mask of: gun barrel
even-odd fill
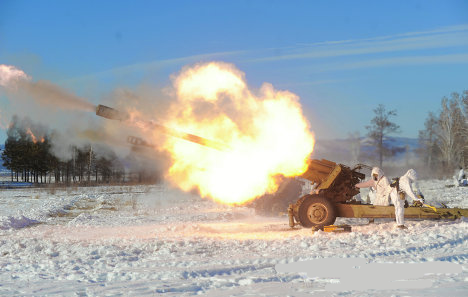
[[[196,135],[183,132],[175,130],[170,128],[164,127],[164,133],[175,137],[179,138],[208,147],[212,148],[217,150],[224,151],[228,149],[228,146],[223,143],[218,142],[201,137]]]
[[[110,107],[102,105],[98,105],[96,108],[96,115],[109,119],[114,120],[126,121],[130,118],[128,114],[124,112],[122,112]]]
[[[211,140],[195,135],[173,129],[159,124],[152,121],[147,121],[143,122],[138,120],[139,124],[138,125],[139,127],[145,127],[145,129],[149,129],[158,130],[163,133],[168,135],[189,141],[195,143],[218,150],[227,150],[228,148],[225,144],[221,143]],[[98,105],[96,108],[96,115],[109,119],[122,121],[130,123],[130,116],[125,112],[120,111],[110,107],[102,105]],[[134,125],[138,124],[135,121]]]

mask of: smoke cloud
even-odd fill
[[[8,125],[23,125],[33,141],[40,141],[46,133],[50,136],[52,153],[63,161],[71,160],[73,151],[72,147],[85,148],[92,146],[93,151],[99,155],[108,157],[117,155],[130,171],[165,172],[169,167],[170,157],[163,152],[147,147],[134,148],[127,141],[128,135],[147,139],[148,136],[138,129],[124,125],[120,122],[105,120],[95,116],[95,105],[85,98],[76,95],[57,85],[45,80],[33,81],[32,77],[16,67],[9,65],[0,65],[0,94],[4,94],[10,104],[4,105],[5,109],[0,110],[0,124],[3,129],[8,129]],[[117,88],[102,99],[104,103],[128,112],[139,112],[142,117],[149,119],[157,118],[163,115],[170,101],[170,96],[164,95],[163,88],[146,85],[142,85],[133,90],[122,88]],[[153,138],[153,143],[156,148],[159,143],[157,139]]]
[[[95,108],[94,105],[89,102],[85,99],[69,93],[63,89],[46,81],[30,82],[22,80],[18,83],[21,88],[35,99],[41,104],[47,105],[53,108],[58,108],[67,110],[71,110],[94,111]]]
[[[107,98],[103,98],[102,103],[127,113],[129,117],[143,123],[153,120],[154,125],[131,125],[118,121],[103,120],[95,116],[95,106],[88,100],[75,95],[47,81],[34,81],[22,71],[12,66],[2,65],[0,72],[1,85],[7,90],[9,101],[24,103],[17,111],[30,111],[37,121],[43,120],[50,126],[59,128],[61,133],[56,133],[52,142],[55,151],[66,158],[71,145],[86,145],[90,143],[100,143],[112,149],[121,157],[129,156],[130,145],[126,142],[128,136],[138,137],[151,143],[153,147],[134,146],[131,153],[138,158],[145,158],[143,165],[151,164],[153,168],[161,168],[170,183],[186,191],[198,191],[200,195],[225,203],[240,204],[277,189],[277,175],[294,176],[301,174],[307,167],[306,161],[313,149],[315,141],[308,122],[303,114],[299,98],[291,92],[278,90],[266,82],[258,91],[249,88],[244,74],[233,65],[221,62],[210,62],[185,67],[176,75],[172,76],[172,86],[167,87],[141,86],[133,90],[118,88]],[[153,127],[161,124],[167,130],[188,133],[222,144],[228,149],[218,150],[201,146],[201,142],[177,138],[166,135]],[[119,147],[124,148],[118,153]]]
[[[17,114],[20,118],[27,117],[28,121],[37,123],[49,127],[53,130],[53,134],[52,151],[60,158],[64,160],[68,159],[70,155],[69,149],[71,145],[82,146],[87,145],[91,141],[79,136],[79,131],[96,125],[92,118],[92,114],[83,116],[83,111],[89,112],[93,112],[96,107],[86,99],[75,95],[64,89],[50,82],[42,80],[37,82],[32,80],[31,76],[14,66],[8,65],[0,65],[0,92],[3,91],[10,104],[5,106],[5,110],[0,111],[1,116],[0,123],[14,120]],[[30,134],[36,134],[33,128]],[[7,128],[4,124],[2,128]]]
[[[0,65],[0,85],[7,89],[10,97],[17,98],[23,98],[25,94],[42,105],[46,105],[51,108],[58,109],[92,111],[94,110],[94,105],[84,98],[79,97],[66,91],[58,86],[46,81],[33,82],[29,76],[21,70],[9,65]]]
[[[16,83],[19,81],[24,80],[30,80],[30,77],[26,75],[23,71],[18,69],[13,66],[7,65],[0,65],[0,85],[6,88],[14,88]]]

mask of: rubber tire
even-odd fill
[[[314,194],[312,195],[307,195],[308,197],[304,199],[299,208],[298,212],[299,220],[302,226],[306,228],[317,227],[321,227],[331,225],[335,222],[336,218],[336,211],[333,203],[328,200],[328,199],[324,197],[319,195]],[[314,205],[317,205],[326,211],[325,217],[318,221],[313,221],[307,214],[308,208]]]

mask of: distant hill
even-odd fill
[[[334,139],[330,140],[322,139],[317,139],[315,149],[312,157],[320,159],[322,158],[331,160],[336,162],[353,165],[353,157],[352,153],[353,149],[353,141],[349,139]],[[395,163],[403,163],[416,158],[415,152],[419,147],[418,139],[414,138],[400,137],[389,137],[383,141],[395,149],[395,156],[389,160],[388,157],[386,160]],[[359,162],[366,162],[375,159],[375,149],[372,145],[370,139],[362,137],[359,140]]]

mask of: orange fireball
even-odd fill
[[[265,84],[256,92],[250,90],[247,85],[244,74],[232,65],[218,62],[211,62],[183,69],[173,80],[176,99],[169,110],[165,124],[175,129],[200,136],[226,145],[226,150],[216,150],[175,138],[167,138],[163,146],[171,154],[173,162],[168,174],[168,179],[186,192],[197,188],[201,195],[226,204],[242,204],[259,196],[276,190],[275,175],[296,176],[304,172],[307,167],[307,160],[314,148],[314,138],[307,121],[303,116],[299,98],[291,92],[275,90],[271,84]]]

